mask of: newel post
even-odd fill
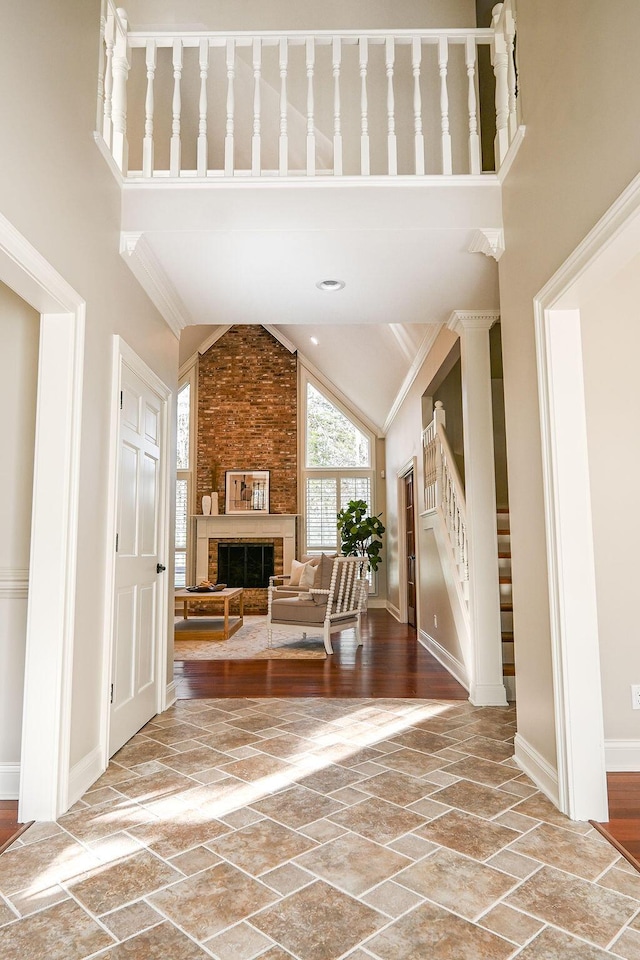
[[[443,487],[443,468],[441,446],[438,441],[437,434],[439,425],[446,429],[446,415],[442,401],[435,401],[433,417],[433,432],[435,441],[435,469],[436,473],[435,486],[435,505],[440,506],[443,501],[444,492]]]
[[[491,59],[495,76],[496,135],[494,140],[496,171],[500,168],[505,158],[509,145],[509,55],[508,42],[505,33],[505,18],[503,14],[504,3],[499,3],[492,10],[492,23],[494,34],[491,46]]]
[[[470,701],[476,705],[506,705],[507,701],[502,672],[501,617],[500,608],[492,403],[489,331],[499,317],[497,313],[478,311],[454,311],[447,326],[460,335],[463,412],[465,473],[466,522],[468,541],[469,599],[472,652],[472,673],[470,688]]]
[[[117,164],[122,173],[126,175],[128,168],[128,144],[126,132],[127,104],[127,84],[130,65],[130,51],[128,39],[128,23],[126,11],[122,8],[118,8],[117,12],[119,21],[116,25],[116,33],[112,64],[113,83],[112,102],[112,153]]]

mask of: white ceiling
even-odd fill
[[[396,397],[423,344],[455,309],[496,309],[498,302],[497,263],[482,254],[467,252],[477,229],[501,227],[500,188],[495,176],[481,178],[435,178],[429,183],[368,183],[242,183],[125,185],[123,200],[123,235],[134,239],[127,255],[130,265],[160,309],[170,302],[174,322],[199,325],[182,333],[181,362],[210,336],[213,325],[258,324],[277,327],[340,391],[378,426],[383,426]],[[322,293],[315,284],[326,277],[345,280],[345,289],[335,293]]]

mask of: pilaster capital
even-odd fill
[[[489,331],[494,324],[500,320],[500,314],[498,310],[473,311],[459,311],[457,310],[452,312],[447,323],[447,328],[457,333],[461,336],[466,332],[477,330],[484,330]]]

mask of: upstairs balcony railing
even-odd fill
[[[106,0],[101,21],[101,55],[98,91],[98,132],[124,178],[324,177],[474,175],[500,168],[517,128],[517,88],[515,54],[515,21],[510,0],[495,7],[492,27],[485,29],[220,33],[130,31],[125,11]]]

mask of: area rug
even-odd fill
[[[197,627],[194,631],[194,639],[176,641],[174,647],[174,660],[215,660],[314,659],[325,659],[326,655],[321,631],[317,631],[315,635],[308,635],[305,640],[291,632],[273,630],[273,646],[269,649],[266,621],[265,616],[245,616],[243,626],[227,641],[204,641],[195,639]],[[223,629],[223,620],[210,619],[212,629]],[[186,621],[179,621],[182,630]],[[189,626],[195,621],[188,620]]]

